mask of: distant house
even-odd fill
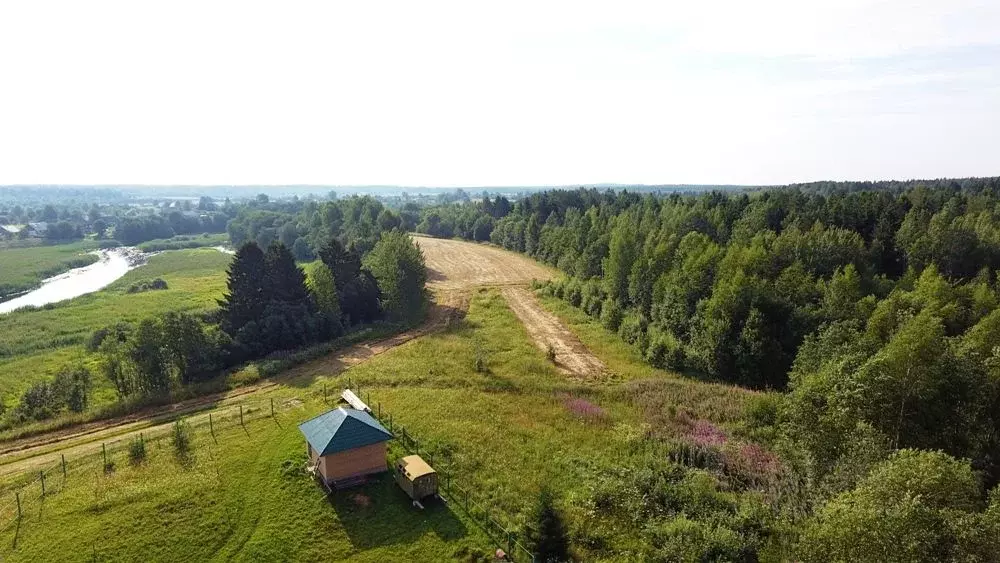
[[[22,229],[20,226],[12,225],[0,225],[0,239],[10,239],[15,238],[18,236]]]
[[[386,442],[392,439],[393,435],[368,413],[360,410],[341,407],[322,414],[299,425],[299,429],[306,438],[311,470],[328,486],[341,487],[363,481],[366,476],[387,471]]]
[[[25,231],[28,236],[39,237],[43,237],[46,235],[49,226],[47,222],[31,222],[25,227]]]

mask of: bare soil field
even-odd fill
[[[522,287],[506,287],[500,290],[512,310],[524,325],[535,344],[545,352],[550,346],[554,349],[556,365],[564,371],[584,381],[591,380],[601,376],[606,370],[604,363],[590,352],[570,330],[554,315],[543,309],[530,291]]]
[[[466,289],[476,286],[528,285],[532,279],[547,280],[555,276],[555,271],[527,257],[491,246],[447,239],[440,239],[418,236],[413,238],[424,253],[428,274],[428,285],[431,290],[454,289]]]

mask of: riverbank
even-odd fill
[[[209,248],[164,252],[150,257],[143,267],[129,269],[125,275],[101,290],[44,308],[15,311],[0,315],[0,399],[9,406],[15,403],[26,388],[36,381],[49,378],[66,365],[78,362],[96,369],[95,359],[87,354],[84,345],[96,329],[121,321],[132,322],[173,311],[199,312],[215,308],[225,289],[225,271],[233,257]],[[169,290],[129,294],[126,289],[131,285],[158,278],[166,280]],[[93,403],[114,401],[114,392],[103,378],[96,378]]]
[[[43,280],[59,275],[72,269],[87,266],[98,261],[100,257],[88,253],[99,248],[96,241],[85,240],[61,245],[36,245],[15,247],[0,249],[0,301],[9,300],[39,287]]]
[[[9,313],[16,310],[31,307],[40,307],[88,294],[104,288],[123,276],[130,270],[146,264],[147,255],[132,246],[93,251],[86,255],[94,260],[83,266],[74,268],[55,276],[43,280],[40,287],[14,298],[0,303],[0,314]]]

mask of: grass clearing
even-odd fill
[[[29,290],[40,284],[42,280],[77,267],[85,266],[97,261],[98,257],[87,253],[98,248],[98,244],[90,239],[66,244],[32,246],[0,249],[0,298]]]
[[[303,405],[279,415],[280,428],[267,420],[255,422],[251,431],[220,437],[216,446],[199,426],[194,433],[194,463],[186,467],[175,462],[168,442],[147,448],[148,460],[133,469],[122,452],[114,475],[102,476],[97,468],[83,485],[46,499],[43,520],[28,521],[8,559],[21,561],[45,556],[47,546],[99,546],[99,558],[110,560],[220,560],[478,560],[469,554],[489,552],[494,546],[460,509],[414,513],[389,476],[362,488],[339,492],[328,503],[313,482],[294,474],[306,458],[296,424],[323,410],[323,386],[336,393],[350,380],[372,404],[418,439],[436,467],[449,473],[502,523],[522,531],[543,484],[556,489],[579,557],[589,561],[650,558],[647,523],[663,516],[640,504],[624,506],[617,498],[640,499],[644,475],[670,475],[668,506],[700,525],[713,526],[761,505],[758,493],[734,486],[705,468],[672,464],[669,439],[686,431],[678,420],[705,420],[724,428],[737,423],[747,394],[733,388],[682,379],[670,374],[656,373],[624,354],[595,350],[610,367],[632,376],[625,384],[578,384],[566,378],[546,359],[495,289],[475,292],[467,316],[444,331],[413,340],[331,377],[305,367],[267,396]],[[0,535],[0,551],[11,550],[13,534]],[[401,455],[400,445],[393,443],[390,456]],[[585,330],[579,336],[590,346]]]

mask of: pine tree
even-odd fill
[[[305,284],[305,274],[297,265],[294,257],[288,247],[281,243],[274,243],[269,247],[264,259],[265,273],[263,286],[265,290],[264,297],[267,302],[280,301],[290,303],[305,304],[309,302],[309,294]]]
[[[260,317],[266,304],[263,294],[265,267],[264,254],[255,242],[250,242],[243,245],[237,252],[228,270],[227,293],[224,298],[218,302],[222,310],[222,329],[234,339],[244,326]]]
[[[566,529],[561,516],[555,507],[555,497],[549,488],[545,487],[541,491],[535,513],[535,529],[531,530],[530,539],[536,559],[535,560],[542,563],[559,563],[571,560],[568,553],[569,543]]]

